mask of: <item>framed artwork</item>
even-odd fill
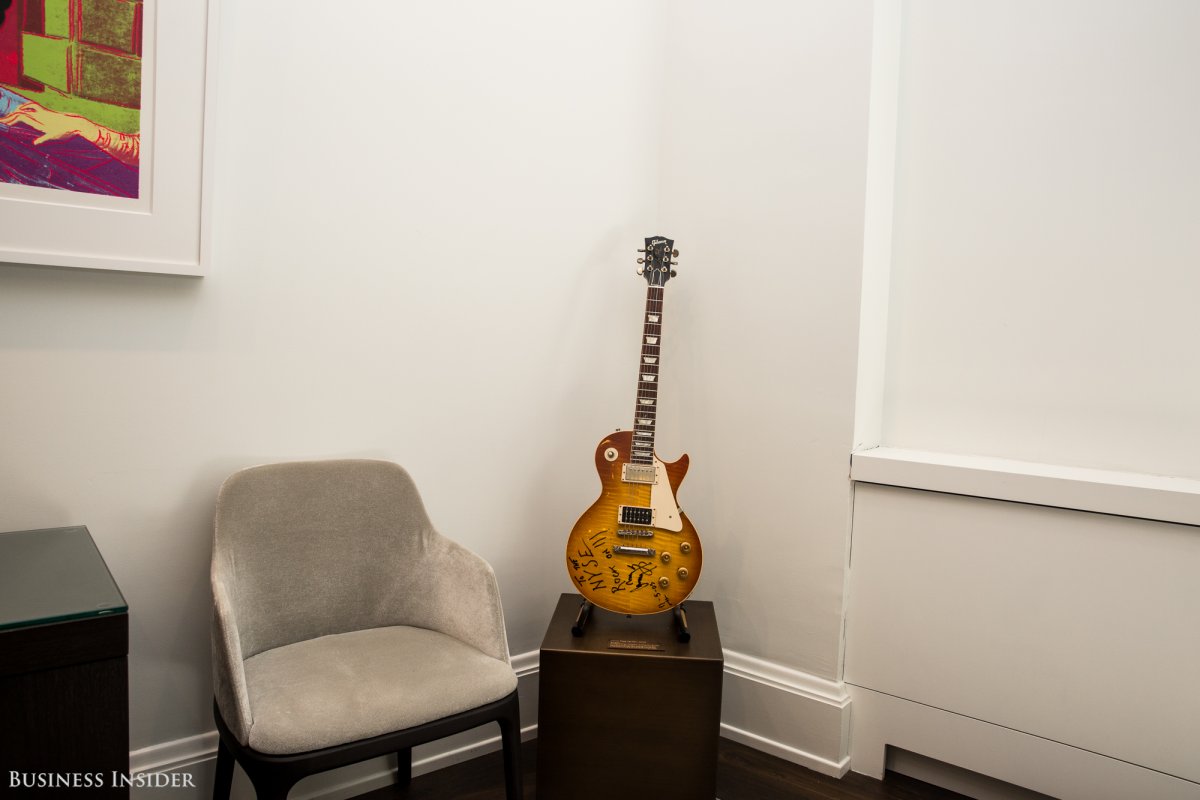
[[[211,135],[206,107],[212,97],[215,0],[0,0],[0,262],[202,276],[206,267]]]

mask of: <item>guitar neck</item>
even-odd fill
[[[641,349],[638,367],[638,381],[635,408],[633,445],[630,460],[639,464],[653,464],[653,460],[660,366],[663,296],[663,286],[648,285]]]

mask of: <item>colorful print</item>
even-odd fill
[[[0,182],[136,199],[139,182],[143,0],[0,0],[0,137]]]

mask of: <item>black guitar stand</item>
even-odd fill
[[[691,639],[691,634],[688,625],[686,610],[684,604],[673,607],[673,613],[677,638],[680,643],[688,643]]]
[[[673,623],[676,629],[677,640],[681,643],[688,643],[691,639],[691,634],[688,624],[685,606],[681,604],[672,608]],[[594,605],[589,600],[582,600],[579,610],[571,629],[572,636],[578,638],[583,636]]]
[[[585,627],[590,615],[593,605],[589,600],[583,600],[580,605],[578,614],[571,628],[572,636],[578,638],[583,636],[585,631]]]

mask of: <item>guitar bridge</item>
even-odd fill
[[[653,531],[633,529],[618,529],[617,533],[618,537],[627,538],[653,538],[654,534]]]
[[[650,557],[654,556],[656,552],[653,548],[621,545],[611,547],[613,555],[636,555]]]

